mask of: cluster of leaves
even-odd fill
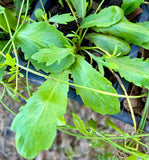
[[[73,16],[69,13],[54,16],[49,18],[43,10],[39,9],[35,12],[38,22],[30,23],[30,19],[26,18],[27,22],[18,29],[15,29],[17,22],[13,12],[3,7],[0,7],[0,14],[1,18],[0,27],[6,32],[14,31],[14,35],[11,40],[15,46],[23,51],[25,59],[30,61],[35,68],[50,74],[49,76],[45,76],[47,79],[27,101],[26,105],[21,107],[11,126],[12,130],[16,132],[16,146],[19,153],[24,157],[32,159],[42,150],[48,150],[55,138],[58,125],[59,126],[67,126],[64,117],[67,105],[67,94],[69,90],[69,75],[71,75],[73,79],[77,94],[80,95],[85,105],[94,111],[101,114],[115,114],[120,112],[120,105],[117,93],[109,80],[104,77],[104,67],[110,68],[118,73],[127,80],[141,87],[143,86],[149,89],[149,75],[148,71],[149,67],[149,59],[145,60],[137,58],[131,59],[127,55],[131,49],[129,44],[134,44],[149,49],[149,27],[148,23],[133,23],[127,20],[125,16],[134,10],[143,2],[142,0],[138,1],[134,0],[133,1],[123,0],[121,8],[118,6],[112,6],[105,8],[98,12],[99,6],[94,14],[90,14],[92,1],[88,2],[87,0],[65,0],[72,11]],[[0,72],[2,77],[7,65],[11,67],[10,73],[12,75],[9,81],[20,75],[18,73],[14,73],[19,64],[14,61],[18,58],[12,59],[9,53],[11,50],[11,46],[6,56],[4,55],[6,47],[2,51],[0,57],[4,56],[6,58],[1,58],[1,65]],[[53,25],[49,23],[52,23],[66,24],[75,20],[78,26],[77,31],[72,31],[72,33],[65,36]],[[77,129],[83,134],[87,136],[89,134],[81,120],[75,115],[73,115],[74,122]],[[99,71],[93,68],[92,65],[85,60],[85,54],[89,54],[91,61],[93,60],[97,62]],[[82,41],[86,39],[95,44],[95,47],[82,46]],[[96,56],[92,54],[91,50],[95,51],[95,49],[100,56]],[[0,46],[3,46],[8,42],[0,41]],[[82,20],[81,24],[77,23],[79,18],[83,19]],[[92,33],[87,32],[90,27]],[[63,6],[63,0],[59,1]],[[33,73],[38,74],[38,72],[32,71]]]

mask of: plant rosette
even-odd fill
[[[15,79],[16,83],[13,95],[11,91],[11,96],[15,99],[18,92],[18,81],[22,76],[20,69],[27,71],[27,81],[28,79],[28,72],[42,77],[47,80],[31,96],[27,82],[28,91],[30,96],[26,101],[26,104],[20,108],[19,112],[12,122],[11,129],[16,132],[15,138],[17,151],[25,158],[31,159],[37,156],[41,150],[48,150],[52,144],[56,136],[57,129],[77,129],[82,134],[87,137],[93,137],[100,138],[98,133],[93,125],[88,129],[80,118],[73,113],[73,119],[75,127],[66,123],[64,116],[67,106],[67,94],[69,90],[69,85],[75,87],[77,93],[81,98],[85,106],[89,107],[94,111],[103,115],[108,114],[114,115],[120,112],[120,103],[118,98],[126,98],[129,104],[135,130],[137,134],[141,132],[137,130],[135,118],[130,102],[129,98],[138,98],[145,95],[132,96],[128,96],[125,87],[123,83],[116,73],[129,82],[141,87],[149,88],[149,59],[135,58],[131,59],[128,54],[131,50],[130,43],[139,46],[149,50],[149,26],[147,22],[132,23],[125,17],[145,1],[140,0],[134,1],[123,0],[121,7],[115,5],[104,8],[100,10],[103,0],[97,7],[93,14],[92,5],[93,1],[81,0],[65,0],[64,4],[62,0],[58,0],[62,6],[66,5],[70,8],[71,12],[52,16],[46,13],[44,8],[35,10],[35,15],[37,22],[30,19],[27,15],[29,1],[27,1],[27,5],[25,13],[21,20],[21,13],[23,9],[24,0],[22,3],[18,20],[13,16],[13,12],[3,7],[0,10],[0,15],[3,23],[0,22],[0,27],[6,32],[10,34],[10,40],[1,41],[1,66],[0,70],[1,78],[1,83],[7,90],[10,94],[10,87],[3,79],[4,72],[7,66],[10,68],[8,74],[11,75],[7,82],[10,82]],[[124,94],[118,94],[110,81],[105,76],[105,72],[104,68],[108,68],[117,78],[123,90]],[[131,146],[127,147],[123,147],[104,137],[105,141],[127,153],[143,158],[149,158],[148,155],[138,152],[137,148],[133,152]],[[69,34],[65,35],[55,27],[58,24],[64,24],[74,21],[76,26],[76,30],[72,30]],[[20,65],[17,51],[20,47],[28,64],[27,67]],[[114,128],[124,136],[130,137],[121,131],[111,122],[107,120],[107,124]],[[35,67],[36,71],[29,67],[30,62]],[[12,47],[15,56],[13,59],[11,55]],[[136,138],[132,138],[137,143],[142,143]],[[92,45],[84,45],[84,42],[92,43]],[[93,68],[94,62],[98,66]],[[73,81],[73,83],[70,83],[70,76]],[[1,103],[5,106],[1,98]],[[85,60],[88,56],[89,61]],[[41,0],[42,7],[44,5]],[[10,20],[14,17],[14,21]],[[47,75],[43,74],[44,71]],[[96,52],[96,55],[92,54]],[[15,113],[9,109],[13,113]]]

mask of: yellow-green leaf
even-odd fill
[[[58,61],[59,64],[62,60],[63,59],[67,56],[71,54],[72,55],[74,54],[75,48],[71,46],[66,48],[63,48],[52,45],[50,45],[49,48],[45,48],[38,50],[40,51],[34,54],[33,55],[31,58],[36,60],[40,63],[42,62],[46,62],[46,66],[50,65]]]
[[[77,55],[75,63],[72,66],[72,76],[74,80],[74,83],[82,86],[94,89],[108,92],[116,94],[116,91],[112,86],[111,82],[109,81],[104,77],[97,71],[93,68],[92,67],[89,63],[85,61],[83,57]],[[120,112],[120,104],[117,97],[110,96],[95,92],[87,90],[82,88],[76,87],[77,95],[78,93],[81,97],[85,105],[95,111],[101,114],[115,114],[119,112]]]
[[[117,68],[113,68],[111,64],[111,68],[118,72],[119,72],[120,76],[123,77],[130,82],[132,82],[136,85],[141,87],[144,86],[144,87],[149,89],[149,59],[148,59],[144,61],[140,58],[136,58],[130,59],[129,56],[123,56],[125,57],[121,57],[113,58],[113,57],[104,60],[108,63],[115,63],[117,66]]]
[[[41,85],[38,89],[38,91],[33,94],[33,96],[28,99],[26,105],[22,107],[20,111],[15,118],[12,124],[11,129],[16,132],[15,140],[16,144],[17,151],[24,157],[28,159],[32,159],[34,158],[38,155],[41,150],[48,150],[49,148],[52,144],[55,138],[56,134],[56,129],[57,125],[60,125],[65,124],[64,115],[66,111],[67,103],[67,94],[69,87],[67,84],[63,84],[59,82],[49,79]],[[57,74],[51,74],[50,76],[54,78],[68,82],[68,79],[69,71],[64,71],[64,72]]]
[[[123,0],[123,2],[121,6],[122,10],[123,9],[125,13],[125,15],[127,15],[133,11],[138,7],[141,6],[139,5],[145,1],[143,0]]]
[[[76,127],[83,135],[87,135],[87,131],[85,126],[83,122],[80,118],[80,116],[79,118],[76,114],[72,113],[73,117],[73,121]]]
[[[117,49],[115,55],[116,57],[117,55],[120,56],[127,55],[130,51],[131,49],[129,44],[121,39],[118,38],[113,36],[100,34],[98,33],[90,33],[92,34],[88,34],[85,38],[91,41],[92,42],[98,47],[104,50],[112,55],[114,51],[115,47],[117,47]]]
[[[124,13],[122,9],[120,7],[116,6],[111,6],[107,8],[105,8],[97,14],[91,14],[84,19],[81,24],[81,27],[84,28],[95,27],[93,26],[102,27],[108,27],[112,25],[117,23],[118,22],[124,17]]]

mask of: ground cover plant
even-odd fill
[[[0,14],[1,18],[0,27],[2,30],[0,34],[1,41],[0,42],[0,83],[4,86],[4,90],[0,100],[1,103],[16,116],[12,124],[11,129],[16,132],[16,147],[18,152],[24,157],[28,159],[32,159],[38,155],[41,150],[48,150],[55,139],[57,130],[64,132],[71,135],[89,139],[102,140],[130,155],[127,159],[137,159],[137,157],[144,159],[149,159],[149,156],[144,153],[140,153],[138,149],[140,145],[148,146],[140,141],[140,137],[147,136],[149,134],[142,134],[145,124],[149,103],[149,98],[148,93],[136,96],[129,96],[118,75],[138,86],[149,89],[149,59],[137,58],[131,59],[128,54],[131,49],[130,44],[134,44],[149,50],[149,22],[135,23],[131,22],[125,17],[130,13],[136,9],[144,0],[134,1],[123,0],[121,7],[115,5],[101,9],[104,0],[98,6],[94,11],[92,7],[93,0],[72,0],[58,1],[63,6],[69,6],[71,13],[65,13],[58,15],[50,16],[50,13],[46,13],[44,8],[35,10],[36,22],[27,17],[29,5],[32,1],[26,3],[26,11],[24,6],[25,1],[23,0],[20,8],[18,18],[14,14],[19,12],[16,10],[11,10],[2,6],[0,8]],[[81,97],[85,105],[94,111],[101,114],[115,114],[120,112],[120,103],[118,99],[120,97],[126,98],[129,105],[134,125],[134,129],[136,134],[132,136],[122,132],[117,126],[107,119],[106,123],[120,133],[119,135],[109,135],[100,133],[96,126],[96,122],[91,118],[86,125],[75,113],[71,113],[74,123],[74,127],[66,122],[64,116],[66,112],[67,102],[67,94],[69,90],[69,85],[74,86],[78,95]],[[131,104],[129,98],[139,98],[147,95],[147,98],[142,119],[138,128],[137,126]],[[19,114],[14,112],[4,104],[2,99],[5,94],[5,90],[14,100],[19,101],[17,94],[26,100],[26,105],[20,107]],[[28,72],[44,77],[46,80],[33,95],[30,91],[28,84]],[[125,95],[119,95],[114,88],[109,80],[105,76],[104,68],[108,68],[112,74],[116,75],[116,77],[124,91]],[[26,70],[27,88],[30,97],[28,99],[19,93],[18,88],[19,79],[24,78],[19,69]],[[55,27],[55,23],[62,24],[66,24],[73,21],[76,23],[76,30],[72,30],[69,34],[65,35]],[[21,49],[28,64],[27,68],[19,64],[18,49]],[[125,142],[119,145],[113,141],[115,139],[121,139]],[[6,81],[3,79],[5,69],[9,77]],[[34,66],[37,71],[33,70],[28,67],[30,63]],[[50,75],[42,74],[37,70],[42,70]],[[78,130],[80,134],[74,134],[72,130]],[[15,80],[15,86],[13,89],[14,84],[10,82]],[[93,63],[97,64],[96,68],[93,67]],[[68,82],[71,78],[74,83]]]

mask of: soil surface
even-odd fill
[[[54,143],[51,148],[47,151],[43,151],[33,160],[97,160],[101,158],[102,159],[113,157],[122,157],[121,152],[117,150],[111,146],[101,141],[102,142],[93,142],[89,140],[77,138],[72,136],[67,135],[58,131],[57,136]],[[7,110],[0,104],[0,160],[26,160],[20,156],[17,152],[15,146],[15,133],[11,131],[10,127],[12,122],[14,118],[14,115]],[[108,116],[103,116],[92,111],[91,109],[84,106],[74,101],[69,99],[68,102],[68,109],[66,115],[65,114],[66,121],[69,121],[69,123],[73,124],[72,119],[71,112],[74,111],[84,122],[92,118],[97,121],[97,124],[98,128],[102,127],[101,132],[104,133],[108,133],[114,134],[118,133],[113,129],[107,126],[105,122],[105,120],[107,117],[111,119],[117,126],[125,132],[132,134],[134,133],[134,128],[131,126],[113,118]],[[16,112],[17,112],[20,107],[20,105],[24,105],[25,104],[24,100],[21,99],[21,104],[12,100],[9,96],[5,96],[4,101],[10,108]],[[20,87],[20,90],[24,95],[28,96],[27,92],[24,88],[24,87],[23,83]],[[34,84],[34,90],[36,90],[36,86]],[[1,86],[0,90],[2,91],[3,89]]]

